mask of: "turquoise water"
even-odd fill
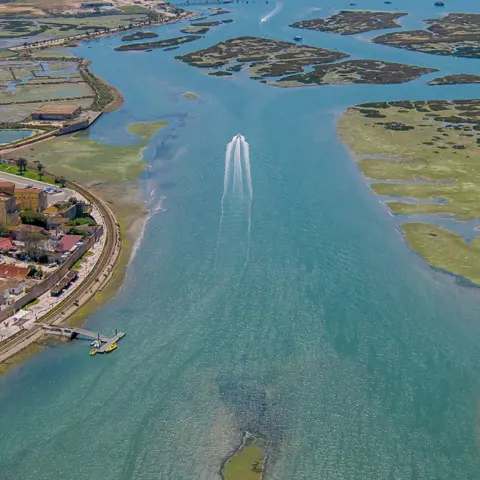
[[[29,136],[32,134],[32,130],[12,130],[6,129],[8,130],[0,130],[0,144],[5,144],[18,140],[20,140]]]
[[[230,79],[208,77],[202,71],[174,60],[174,56],[237,35],[256,35],[289,40],[298,32],[285,26],[296,20],[334,12],[326,2],[291,0],[265,25],[258,21],[275,6],[255,3],[229,5],[235,22],[212,30],[204,39],[170,52],[120,53],[111,50],[120,43],[120,36],[81,46],[76,51],[92,61],[93,70],[125,93],[125,105],[117,112],[103,116],[91,129],[90,137],[107,142],[126,142],[125,127],[135,121],[167,120],[170,126],[154,136],[145,154],[149,164],[140,183],[152,213],[119,296],[89,320],[88,327],[106,334],[116,327],[128,333],[114,354],[90,358],[86,341],[49,348],[0,380],[0,477],[8,479],[216,479],[221,464],[249,429],[268,437],[267,478],[279,480],[479,479],[478,432],[480,389],[480,290],[463,286],[452,277],[434,271],[407,247],[397,227],[399,219],[390,216],[369,190],[348,153],[336,136],[335,122],[347,106],[366,101],[479,97],[479,86],[426,87],[430,75],[406,85],[324,87],[288,90],[260,85],[241,73]],[[478,72],[478,61],[425,55],[366,43],[370,35],[348,37],[301,31],[306,43],[340,49],[357,57],[401,61],[438,68],[441,74]],[[240,131],[250,145],[252,204],[224,189],[226,145]],[[421,19],[441,13],[429,3],[405,0],[400,7],[411,14],[402,24],[417,28]],[[456,1],[455,11],[480,11],[476,2]],[[178,34],[179,25],[154,29],[166,37]],[[363,1],[359,8],[388,8],[382,1]],[[198,102],[182,98],[185,91],[197,92]]]

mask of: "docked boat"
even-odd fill
[[[108,353],[116,349],[119,346],[115,343],[113,343],[108,347],[107,347],[105,351],[107,352],[105,353]]]
[[[90,356],[92,356],[96,355],[97,351],[97,349],[95,348],[91,350],[90,351]]]
[[[94,340],[96,341],[91,342],[90,346],[94,347],[95,348],[100,348],[101,346],[101,342],[98,340]]]

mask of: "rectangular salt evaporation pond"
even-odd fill
[[[7,129],[5,130],[0,130],[0,145],[3,144],[8,144],[8,143],[23,139],[29,136],[33,133],[31,130],[11,130]]]

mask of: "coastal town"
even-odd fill
[[[73,291],[75,285],[83,281],[98,259],[104,244],[104,222],[98,210],[81,195],[63,185],[53,186],[39,180],[25,184],[25,179],[21,175],[1,174],[0,182],[0,341],[9,338],[21,331],[32,327],[34,323],[55,307]],[[28,169],[27,164],[21,169]]]

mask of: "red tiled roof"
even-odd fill
[[[64,235],[60,241],[59,243],[58,250],[59,251],[63,253],[68,251],[78,242],[83,239],[83,236],[79,235]]]
[[[13,248],[13,244],[11,239],[9,238],[4,238],[0,239],[0,250],[11,249]]]
[[[19,267],[14,266],[10,265],[0,265],[0,278],[9,279],[26,278],[30,270],[29,268]]]

